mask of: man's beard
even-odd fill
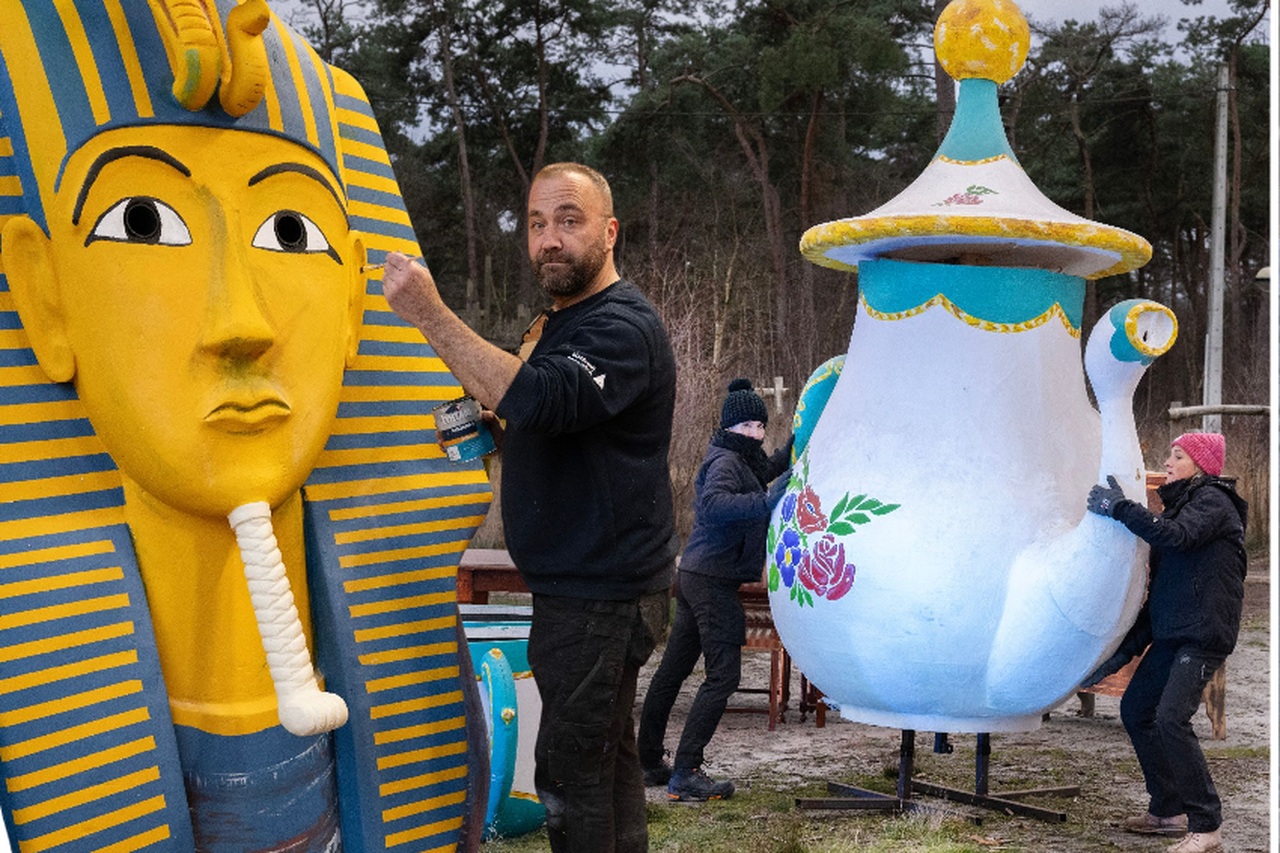
[[[535,276],[545,291],[554,298],[561,299],[571,298],[584,292],[594,281],[605,264],[607,253],[605,241],[601,240],[585,249],[581,256],[576,257],[562,250],[541,253],[532,263]],[[549,263],[565,264],[563,269],[546,270],[543,265]]]

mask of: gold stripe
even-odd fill
[[[13,197],[20,197],[23,193],[21,182],[19,176],[0,176],[0,196]]]
[[[297,45],[285,28],[281,19],[273,15],[272,19],[280,38],[298,99],[308,141],[313,146],[318,147],[318,134],[314,115],[310,101],[310,95],[297,53]]]
[[[158,796],[79,823],[28,841],[20,842],[18,853],[39,853],[114,827],[135,819],[165,809],[165,797]]]
[[[370,201],[352,200],[350,204],[350,215],[371,219],[385,223],[404,226],[411,226],[412,224],[408,215],[402,208],[389,206]]]
[[[454,627],[456,623],[455,616],[447,616],[390,625],[367,629],[354,630],[354,638],[357,643],[386,639]]]
[[[466,777],[468,767],[464,764],[456,767],[420,775],[406,779],[379,785],[379,796],[385,797],[429,786],[443,782]]]
[[[12,144],[12,140],[8,137],[0,137],[0,156],[11,157],[14,155],[14,150]]]
[[[44,718],[68,711],[88,707],[99,703],[143,692],[142,681],[131,680],[75,694],[0,714],[0,726],[9,726]]]
[[[79,400],[67,400],[38,403],[29,403],[0,406],[0,425],[39,423],[51,421],[87,418],[87,413]]]
[[[462,826],[463,817],[459,817],[435,822],[410,830],[388,834],[386,838],[386,846],[391,847],[417,840],[444,832],[458,829]]]
[[[431,760],[436,758],[462,754],[467,751],[467,744],[465,739],[454,743],[424,748],[382,757],[377,760],[376,765],[378,770],[385,770]]]
[[[0,695],[21,690],[53,683],[82,675],[131,665],[137,662],[138,656],[136,649],[98,656],[77,662],[52,667],[0,680]]]
[[[352,155],[375,162],[381,165],[390,167],[391,165],[387,152],[382,148],[363,141],[348,139],[343,139],[342,151],[346,155]]]
[[[138,115],[143,118],[153,117],[154,112],[137,52],[126,18],[119,0],[104,0],[104,6],[110,19],[120,51]]]
[[[23,537],[34,537],[55,533],[69,533],[81,530],[97,529],[114,524],[124,523],[122,506],[113,506],[104,508],[60,515],[22,519],[5,522],[0,522],[0,542]]]
[[[374,740],[376,746],[399,742],[465,728],[465,717],[458,717],[385,731],[376,732]]]
[[[21,365],[17,366],[0,367],[0,387],[26,385],[47,384],[48,380],[47,376],[38,365]]]
[[[409,356],[367,355],[361,358],[359,369],[366,370],[374,370],[392,373],[414,373],[429,372],[448,373],[448,368],[440,358],[419,355]],[[414,329],[409,329],[418,336],[417,340],[422,341],[421,333]]]
[[[85,755],[69,761],[53,765],[29,773],[11,777],[5,785],[12,794],[42,785],[68,778],[77,774],[109,765],[156,749],[156,744],[153,737],[148,736],[117,746]]]
[[[433,415],[398,415],[394,417],[354,417],[337,419],[331,431],[331,435],[374,435],[382,433],[407,431],[434,432],[435,424]]]
[[[96,125],[101,125],[110,121],[110,112],[96,63],[83,25],[73,0],[54,0],[54,5],[62,22],[68,40],[72,49]],[[66,68],[53,72],[65,74]]]
[[[117,594],[61,604],[8,614],[0,616],[0,630],[41,623],[84,614],[129,607],[130,602],[127,594]]]
[[[341,568],[351,568],[396,560],[413,559],[424,557],[455,553],[460,554],[466,547],[466,540],[409,548],[342,556],[338,559]]]
[[[375,117],[346,107],[336,107],[336,113],[339,123],[348,125],[372,132],[380,132],[377,122]]]
[[[123,622],[96,628],[89,629],[9,646],[0,646],[0,662],[8,662],[103,641],[131,635],[135,625],[131,622]],[[6,718],[4,714],[0,714],[0,721]]]
[[[399,611],[450,603],[456,601],[456,591],[451,590],[446,592],[416,595],[348,606],[351,619],[374,615],[380,615]]]
[[[352,178],[348,185],[352,189],[357,188],[370,190],[402,196],[398,183],[395,179],[360,171],[350,170],[349,173]],[[343,140],[344,147],[347,140]]]
[[[436,580],[452,577],[457,572],[457,566],[447,566],[436,568],[408,571],[344,582],[344,590],[348,593],[354,593],[397,586],[425,580]]]
[[[25,332],[22,328],[17,329],[8,329],[0,330],[0,349],[15,349],[30,350],[30,344]],[[0,147],[7,140],[0,138]],[[11,307],[5,310],[13,310]]]
[[[445,507],[465,506],[471,504],[491,501],[491,492],[475,492],[475,493],[371,505],[337,509],[330,511],[330,520],[340,521],[427,510]]]
[[[115,544],[110,540],[97,540],[95,541],[58,546],[10,554],[0,555],[0,570],[22,566],[34,565],[95,555],[115,553]]]
[[[333,99],[333,95],[327,82],[328,76],[325,70],[325,64],[309,42],[303,41],[303,47],[315,73],[324,102],[328,119],[330,137],[333,142],[337,162],[335,166],[340,173],[337,177],[345,186],[345,169],[342,168],[341,143],[338,125],[336,106]]]
[[[1010,159],[1006,154],[998,155],[978,160],[959,160],[940,155],[935,158],[935,161],[940,161],[953,164],[969,166],[978,165],[982,165]]]
[[[5,747],[0,747],[0,760],[9,761],[31,755],[98,734],[119,729],[145,722],[150,719],[148,710],[144,707],[113,715],[66,729],[57,731]]]
[[[435,521],[356,531],[348,531],[334,537],[338,544],[347,544],[385,538],[458,529],[477,526],[483,522],[486,516],[482,514]]]
[[[416,815],[446,806],[453,805],[463,802],[467,796],[467,791],[459,791],[433,797],[420,801],[384,810],[382,814],[382,821],[386,823]],[[442,781],[451,780],[466,777],[466,766],[450,771],[444,771]]]
[[[101,440],[95,435],[64,438],[46,439],[9,443],[0,445],[0,464],[15,462],[57,459],[77,456],[94,455],[106,452]]]
[[[358,656],[359,663],[363,665],[376,665],[437,656],[445,654],[456,654],[458,650],[457,642],[443,642],[439,643],[426,644],[363,655]]]
[[[104,568],[8,583],[0,585],[0,599],[12,598],[55,590],[70,589],[78,587],[123,580],[124,574],[121,567]]]
[[[450,667],[441,667],[377,679],[371,679],[365,682],[366,691],[371,694],[406,686],[429,683],[446,679],[459,678],[459,666]]]
[[[94,853],[131,853],[157,842],[170,838],[170,828],[166,823],[152,829],[116,843],[99,849]]]
[[[414,401],[445,402],[460,397],[458,385],[416,385],[384,386],[380,385],[360,386],[349,385],[344,387],[343,400],[349,402]]]
[[[371,706],[369,717],[373,720],[381,719],[406,713],[412,713],[464,701],[461,690],[448,693],[441,694],[405,701]]]
[[[422,442],[379,447],[349,448],[333,450],[326,450],[318,460],[317,467],[327,467],[341,465],[378,463],[385,462],[412,461],[443,457],[443,452],[435,442],[435,435],[432,433],[421,436]]]
[[[397,342],[421,344],[426,342],[421,332],[413,326],[385,325],[364,325],[361,329],[360,340],[365,341]],[[375,357],[361,355],[358,360],[357,367],[365,363],[365,361]],[[390,310],[388,306],[379,310]]]
[[[5,501],[31,500],[48,497],[58,497],[120,487],[122,481],[118,470],[103,471],[7,483],[5,485]]]
[[[14,822],[20,825],[86,804],[160,779],[159,767],[151,767],[95,785],[74,791],[29,807],[14,809],[12,814]]]

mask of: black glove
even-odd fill
[[[1118,651],[1096,668],[1080,685],[1080,689],[1085,689],[1093,686],[1105,678],[1117,672],[1133,659],[1133,655],[1122,649]]]
[[[1126,499],[1123,491],[1120,487],[1114,475],[1108,475],[1108,486],[1095,485],[1091,488],[1087,501],[1087,509],[1095,513],[1109,517],[1113,515],[1114,506],[1119,502]]]

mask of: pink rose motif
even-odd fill
[[[827,534],[814,545],[808,559],[802,562],[798,569],[799,579],[803,585],[821,597],[825,597],[829,600],[836,600],[844,596],[850,589],[854,580],[856,568],[852,563],[847,562],[844,547],[832,534]]]
[[[828,523],[827,517],[822,513],[818,496],[806,485],[800,494],[796,510],[797,518],[801,530],[806,533],[812,533],[824,530]]]
[[[957,193],[946,199],[944,203],[950,205],[955,204],[974,205],[983,203],[982,197],[969,193]]]

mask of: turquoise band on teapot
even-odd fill
[[[1073,336],[1079,336],[1086,283],[1083,278],[1037,269],[924,264],[879,259],[861,263],[859,280],[862,298],[869,310],[879,319],[903,319],[934,305],[949,303],[949,309],[970,324],[992,331],[1017,332],[1039,325],[1052,316],[1059,316]]]

